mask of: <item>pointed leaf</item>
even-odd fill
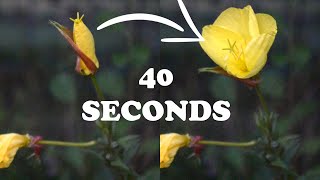
[[[284,151],[283,156],[284,154],[284,159],[288,164],[294,156],[295,156],[299,149],[300,148],[301,140],[300,136],[296,135],[290,135],[283,137],[279,139],[279,143],[284,147]]]

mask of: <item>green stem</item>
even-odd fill
[[[101,101],[105,99],[103,94],[97,81],[95,75],[91,75],[90,77],[93,85],[97,94],[98,100]]]
[[[76,147],[88,147],[96,145],[97,143],[96,141],[82,142],[73,142],[57,141],[46,140],[42,140],[38,142],[37,143],[37,144],[48,145],[59,146]]]
[[[269,111],[265,100],[263,96],[259,86],[257,85],[255,88],[256,92],[258,96],[262,107],[265,112],[268,113]]]
[[[238,147],[247,147],[256,145],[257,142],[253,140],[248,142],[233,142],[217,141],[202,140],[198,142],[199,144],[210,145],[221,146]]]
[[[107,124],[103,123],[99,120],[97,120],[96,123],[97,125],[108,140],[110,143],[112,140],[112,124],[110,123]],[[98,100],[101,101],[105,100],[105,98],[97,81],[95,75],[91,75],[90,78],[95,89],[97,96]]]

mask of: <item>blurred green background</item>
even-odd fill
[[[65,1],[54,0],[34,1],[14,0],[6,1],[2,0],[0,4],[0,82],[1,86],[0,99],[0,133],[16,132],[24,134],[39,135],[48,140],[81,141],[88,141],[101,136],[94,122],[84,122],[81,117],[83,102],[97,98],[93,87],[90,78],[78,75],[74,70],[76,61],[76,56],[68,44],[55,28],[49,24],[49,20],[54,20],[71,29],[73,24],[68,17],[76,17],[76,11],[85,14],[84,22],[91,30],[95,39],[97,56],[100,62],[100,68],[97,74],[97,80],[108,100],[118,100],[122,102],[133,100],[144,102],[154,99],[159,99],[159,90],[149,90],[138,85],[138,80],[149,67],[158,66],[160,60],[159,47],[159,24],[144,22],[131,22],[114,26],[100,31],[96,30],[97,26],[109,19],[130,12],[142,11],[148,13],[159,13],[158,1],[117,1],[81,0]],[[76,179],[112,179],[111,174],[105,166],[101,154],[94,153],[95,149],[85,149],[54,147],[45,146],[39,161],[35,158],[27,158],[33,150],[20,150],[10,168],[0,170],[0,179]],[[159,178],[158,152],[159,146],[159,123],[151,123],[142,119],[135,122],[131,122],[121,119],[116,128],[116,139],[126,135],[133,134],[140,135],[140,141],[135,145],[139,147],[137,155],[131,160],[130,164],[143,179]]]
[[[73,141],[86,141],[101,136],[93,123],[84,122],[81,117],[81,107],[83,102],[96,97],[90,79],[76,74],[74,70],[76,57],[70,47],[56,30],[48,24],[49,18],[71,28],[73,23],[67,18],[75,17],[77,11],[85,14],[84,21],[91,30],[95,38],[97,55],[101,65],[97,77],[108,100],[118,100],[122,102],[136,100],[142,103],[151,100],[205,100],[212,103],[218,100],[228,100],[231,104],[231,118],[225,122],[217,122],[211,119],[201,123],[185,123],[177,119],[173,122],[148,123],[144,118],[134,123],[121,120],[117,126],[117,137],[129,134],[137,134],[141,136],[141,146],[136,157],[130,161],[132,166],[144,179],[159,179],[159,133],[176,132],[203,136],[207,139],[233,141],[244,141],[258,137],[253,116],[258,109],[259,103],[254,91],[231,79],[212,74],[198,74],[197,69],[215,65],[202,50],[198,43],[160,43],[160,39],[166,37],[194,37],[193,33],[188,27],[175,0],[67,0],[47,0],[37,1],[13,0],[7,1],[1,0],[0,5],[0,81],[1,85],[0,102],[0,133],[14,132],[40,135],[47,139]],[[278,32],[275,42],[269,54],[268,62],[262,73],[262,90],[270,107],[280,115],[279,126],[280,134],[301,134],[301,148],[293,164],[298,173],[308,179],[320,177],[319,110],[319,33],[320,2],[316,0],[201,0],[197,1],[183,0],[195,24],[200,31],[204,25],[211,24],[222,11],[231,6],[241,8],[250,3],[255,11],[270,14],[278,21]],[[29,149],[20,151],[9,169],[0,169],[0,179],[112,179],[110,172],[105,168],[99,154],[94,153],[92,149],[83,149],[52,147],[45,147],[39,161],[35,158],[26,158],[32,153]],[[273,174],[253,152],[231,148],[211,147],[205,149],[201,156],[201,164],[195,158],[187,159],[190,151],[182,149],[169,169],[161,170],[161,179],[272,179]],[[171,28],[151,22],[129,22],[113,26],[101,31],[95,30],[98,25],[111,18],[132,12],[141,12],[161,15],[178,23],[186,30],[183,34]],[[158,87],[152,91],[138,85],[138,80],[150,66],[156,69],[165,68],[171,70],[174,75],[174,82],[168,87]]]

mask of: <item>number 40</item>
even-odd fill
[[[167,69],[161,69],[157,74],[156,80],[155,81],[154,74],[154,68],[149,68],[140,79],[139,81],[139,85],[146,85],[148,89],[153,89],[155,86],[157,81],[159,85],[164,86],[169,86],[173,81],[173,75],[171,71]]]

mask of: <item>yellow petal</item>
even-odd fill
[[[170,166],[178,150],[182,147],[187,146],[190,142],[190,137],[187,135],[182,135],[175,133],[171,133],[167,134],[161,134],[160,137],[160,168],[166,168]]]
[[[253,38],[259,35],[260,33],[258,24],[256,16],[251,6],[249,5],[244,8],[244,10],[247,14],[248,12],[248,26],[250,37]]]
[[[214,23],[214,25],[220,26],[225,28],[231,31],[238,33],[244,37],[247,42],[250,41],[251,38],[255,36],[259,33],[258,28],[257,21],[254,12],[251,7],[250,5],[242,9],[231,7],[221,13]]]
[[[92,59],[91,59],[85,54],[82,51],[74,41],[73,38],[73,33],[67,29],[67,28],[56,22],[49,20],[50,24],[54,26],[68,42],[75,52],[80,58],[77,58],[80,60],[77,60],[76,71],[82,74],[84,74],[83,69],[87,69],[87,72],[90,71],[91,73],[92,74],[96,72],[98,68]],[[81,21],[81,19],[74,19],[70,18],[72,21],[77,22]]]
[[[276,20],[271,16],[267,14],[258,13],[257,15],[256,13],[256,17],[258,22],[259,29],[261,34],[266,33],[275,33],[276,35],[277,31],[277,27]]]
[[[235,77],[240,78],[246,77],[249,71],[248,71],[244,61],[237,59],[233,57],[230,57],[225,70],[226,70],[228,74],[230,74]]]
[[[236,41],[237,46],[240,48],[241,46],[244,47],[244,40],[241,36],[240,34],[234,32],[219,26],[214,25],[204,26],[202,33],[203,38],[204,37],[205,41],[200,42],[200,44],[203,49],[214,62],[221,67],[226,70],[226,68],[230,55],[230,51],[226,49],[233,45]]]
[[[249,78],[257,74],[264,66],[266,62],[267,58],[267,54],[271,47],[275,38],[275,36],[273,35],[267,34],[263,34],[251,40],[247,46],[245,50],[245,57],[246,65],[248,69],[249,73],[243,77],[241,78]]]
[[[15,134],[16,133],[12,133],[8,134],[4,134],[0,135],[0,168],[5,168],[9,167],[14,158],[15,155],[19,148],[26,146],[29,144],[30,140],[29,136],[25,135]]]
[[[73,37],[75,43],[85,55],[91,59],[98,69],[99,67],[99,63],[95,53],[95,45],[93,36],[91,32],[88,28],[83,22],[82,20],[83,16],[80,18],[78,15],[76,20],[74,20]],[[89,75],[93,73],[86,67],[85,63],[81,62],[84,61],[82,60],[79,62],[77,62],[77,66],[76,69],[81,69],[81,72],[85,75]]]

